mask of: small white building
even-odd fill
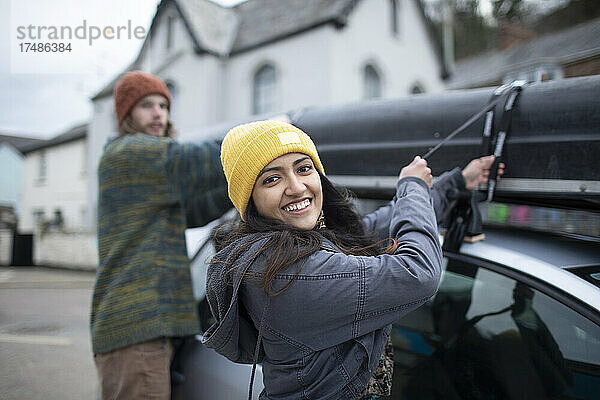
[[[379,98],[399,97],[417,93],[443,91],[446,73],[441,60],[441,50],[418,0],[250,0],[228,9],[207,0],[163,0],[159,5],[144,43],[135,61],[127,70],[141,70],[158,75],[167,83],[173,97],[172,118],[182,140],[198,139],[203,129],[222,122],[248,119],[255,115],[288,111],[304,107],[330,105]],[[94,108],[88,139],[88,184],[89,228],[95,226],[96,215],[97,181],[96,171],[103,147],[109,137],[117,134],[112,95],[118,77],[92,98]]]
[[[88,181],[87,144],[88,124],[83,124],[73,128],[62,134],[24,150],[24,158],[23,186],[18,225],[18,232],[24,234],[33,234],[33,260],[35,264],[93,268],[97,265],[96,242],[95,234],[86,229],[85,222],[90,211],[87,196]]]
[[[23,153],[28,149],[45,142],[40,139],[21,136],[7,135],[0,134],[0,205],[8,207],[12,207],[17,215],[19,214],[19,207],[21,199],[22,183],[24,164],[24,158]]]
[[[22,195],[22,184],[24,165],[24,157],[22,153],[25,149],[43,142],[42,140],[28,137],[0,134],[0,265],[10,265],[13,261],[13,241],[19,214]]]

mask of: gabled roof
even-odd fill
[[[137,59],[124,71],[92,98],[92,100],[111,95],[115,85],[124,73],[140,68],[140,57],[149,43],[148,39],[159,20],[161,12],[169,5],[173,5],[179,14],[194,46],[195,52],[199,54],[206,53],[221,57],[227,57],[242,53],[331,23],[335,28],[343,28],[346,24],[349,16],[361,0],[249,0],[234,7],[227,8],[207,0],[161,0]],[[447,75],[442,63],[440,43],[425,15],[420,0],[414,0],[441,68],[441,75],[444,79]]]
[[[51,139],[42,141],[34,144],[26,148],[22,152],[23,154],[63,144],[84,138],[87,136],[88,128],[88,123],[83,123],[73,127],[65,132]]]
[[[339,28],[346,24],[347,18],[359,1],[355,0],[305,0],[301,1],[287,0],[251,0],[237,5],[234,9],[241,17],[241,21],[231,53],[237,53],[249,50],[274,41],[278,40],[330,23]]]
[[[8,135],[0,135],[0,143],[7,143],[13,147],[17,150],[22,153],[27,149],[31,147],[39,144],[45,142],[45,140],[36,138],[18,136]]]
[[[563,65],[590,57],[600,55],[600,18],[555,33],[547,34],[527,42],[516,44],[503,51],[495,50],[462,60],[457,62],[449,86],[453,88],[472,87],[492,82],[501,82],[503,78],[508,72],[542,64],[552,64]]]
[[[199,47],[195,50],[199,52],[205,51],[217,55],[225,55],[229,53],[234,39],[237,33],[240,22],[240,14],[233,8],[226,8],[210,1],[186,0],[177,0],[172,2],[180,14],[186,28],[191,35],[193,40]]]

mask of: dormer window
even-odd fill
[[[175,19],[173,16],[169,15],[167,18],[166,24],[166,49],[168,50],[173,48],[174,40],[174,31]]]
[[[390,0],[391,16],[391,29],[392,33],[394,36],[398,36],[400,32],[400,23],[399,19],[400,17],[399,2],[396,0]]]

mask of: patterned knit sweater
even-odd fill
[[[231,205],[227,195],[227,188],[219,158],[219,147],[217,143],[204,142],[200,145],[180,144],[165,138],[158,138],[143,134],[134,134],[112,140],[106,146],[99,166],[98,231],[99,263],[91,310],[91,339],[94,354],[107,352],[162,336],[182,336],[196,333],[199,329],[192,292],[188,257],[186,252],[184,231],[186,227],[201,226],[222,215]]]

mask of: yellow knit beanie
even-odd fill
[[[324,170],[315,146],[309,136],[298,128],[290,124],[278,121],[267,120],[252,122],[234,127],[226,135],[221,146],[221,160],[228,185],[228,193],[230,198],[243,220],[245,220],[245,212],[253,190],[254,185],[259,173],[265,166],[278,157],[290,153],[298,152],[310,156],[316,168],[324,175]]]

